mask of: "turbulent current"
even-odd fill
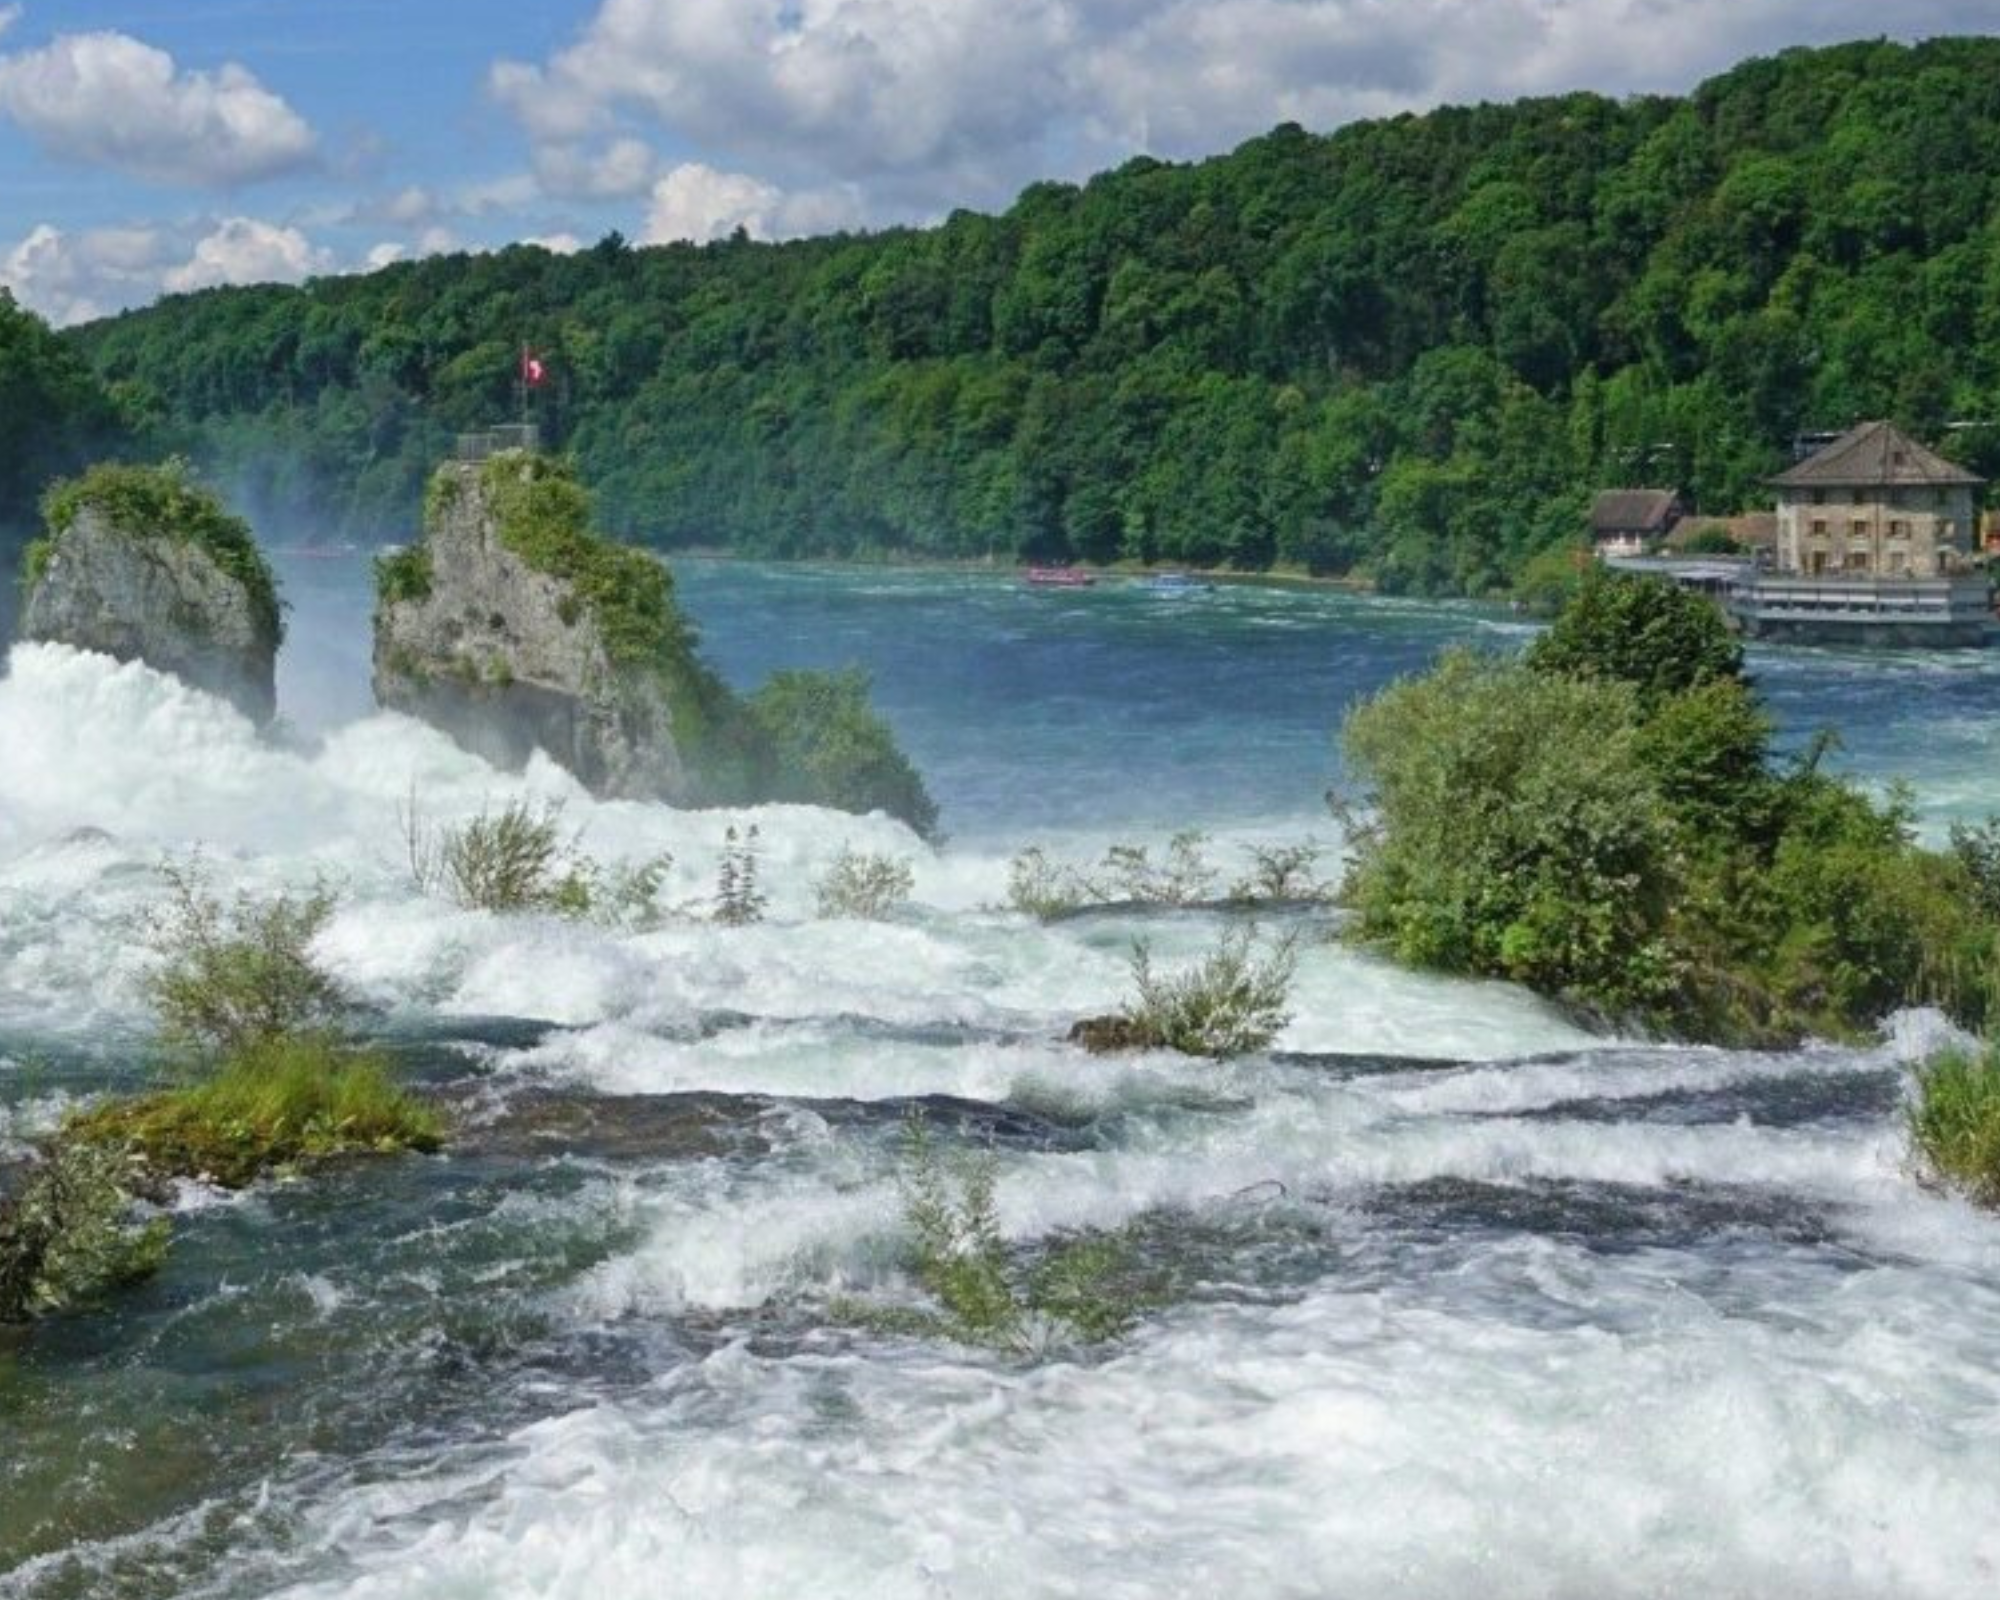
[[[1459,640],[1510,649],[1524,631],[1495,613],[1288,591],[1031,593],[1000,577],[688,565],[680,590],[728,676],[857,661],[941,803],[948,842],[933,852],[892,822],[795,807],[732,815],[592,802],[550,765],[501,775],[415,723],[368,709],[363,575],[335,562],[287,573],[297,607],[279,689],[289,726],[262,742],[228,708],[147,671],[52,647],[16,647],[0,685],[0,1162],[93,1091],[144,1084],[151,1069],[134,920],[159,893],[158,863],[197,850],[223,888],[338,884],[342,903],[318,947],[408,1071],[454,1107],[446,1154],[353,1164],[234,1197],[184,1187],[166,1270],[107,1310],[0,1335],[0,1596],[775,1597],[1982,1596],[2000,1589],[2000,1224],[1913,1181],[1899,1133],[1905,1064],[1940,1024],[1905,1015],[1877,1048],[1736,1054],[1593,1036],[1516,989],[1411,976],[1344,948],[1309,918],[1291,1022],[1271,1054],[1228,1065],[1086,1055],[1061,1040],[1070,1021],[1120,1001],[1135,936],[1168,963],[1213,941],[1218,913],[1113,910],[1042,925],[1003,909],[1008,858],[1029,843],[1071,859],[1200,827],[1225,872],[1255,842],[1339,839],[1324,803],[1343,706]],[[1016,1357],[888,1330],[841,1308],[912,1298],[897,1174],[912,1105],[942,1143],[993,1153],[1001,1227],[1019,1245],[1124,1228],[1158,1292],[1122,1342]],[[742,929],[686,921],[643,933],[459,910],[412,888],[397,811],[413,791],[443,820],[526,793],[555,799],[597,857],[674,856],[670,899],[707,891],[728,824],[758,824],[770,918]],[[1836,726],[1850,770],[1910,781],[1922,827],[2000,807],[2000,660],[1796,652],[1752,661],[1788,739]],[[915,903],[887,924],[818,918],[811,885],[845,845],[909,858]]]

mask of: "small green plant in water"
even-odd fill
[[[352,1008],[344,988],[312,958],[310,946],[332,915],[337,896],[324,884],[303,895],[284,893],[259,901],[241,893],[226,903],[209,891],[198,861],[165,863],[160,870],[168,891],[166,901],[143,922],[143,938],[158,961],[145,980],[147,993],[158,1014],[162,1041],[177,1052],[213,1061],[286,1036],[336,1027]]]
[[[655,928],[671,914],[660,898],[673,860],[665,853],[634,864],[605,865],[581,851],[579,837],[562,835],[560,804],[514,800],[497,810],[485,810],[462,824],[433,826],[425,819],[414,794],[399,812],[412,880],[421,892],[447,899],[462,907],[504,914],[547,913],[628,928]]]
[[[1926,1171],[1937,1181],[1958,1189],[1980,1204],[2000,1207],[2000,1040],[1980,1050],[1953,1048],[1940,1053],[1915,1071],[1915,1094],[1905,1114],[1914,1150]]]
[[[1101,1235],[1059,1242],[1027,1266],[1011,1251],[1000,1228],[995,1196],[996,1166],[990,1154],[967,1156],[948,1174],[922,1114],[913,1114],[907,1123],[901,1186],[905,1222],[912,1236],[911,1263],[916,1279],[941,1308],[935,1318],[891,1319],[918,1330],[928,1327],[950,1338],[1028,1355],[1064,1338],[1093,1344],[1122,1336],[1137,1318],[1137,1299],[1129,1290],[1130,1254],[1118,1237]]]
[[[168,1242],[168,1224],[164,1217],[141,1223],[133,1218],[133,1160],[121,1149],[60,1137],[50,1142],[26,1171],[13,1193],[0,1196],[0,1323],[17,1322],[81,1305],[152,1274],[161,1265]]]
[[[759,831],[753,823],[740,836],[733,824],[726,829],[723,849],[718,867],[717,884],[712,920],[725,926],[739,927],[763,921],[767,899],[760,886],[758,861],[760,841]]]
[[[882,921],[906,904],[914,888],[914,872],[908,863],[898,858],[843,848],[824,877],[814,887],[820,917]]]
[[[1297,965],[1297,936],[1288,934],[1260,953],[1253,929],[1233,929],[1206,955],[1178,973],[1163,974],[1155,970],[1147,943],[1135,943],[1130,963],[1136,993],[1118,1015],[1126,1047],[1166,1049],[1189,1055],[1225,1059],[1266,1049],[1290,1019],[1287,1004]]]

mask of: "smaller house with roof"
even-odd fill
[[[1662,542],[1686,513],[1686,505],[1678,491],[1661,489],[1612,489],[1599,492],[1593,501],[1590,517],[1593,546],[1600,557],[1638,556]]]

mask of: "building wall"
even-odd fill
[[[1948,557],[1972,549],[1975,526],[1973,492],[1969,487],[1900,487],[1781,490],[1778,502],[1778,570],[1806,574],[1861,574],[1886,577],[1928,577],[1944,571]]]

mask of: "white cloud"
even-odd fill
[[[62,35],[40,49],[0,56],[0,109],[51,154],[167,183],[227,187],[298,169],[312,160],[317,141],[303,118],[241,66],[229,63],[214,72],[180,70],[170,55],[120,32]]]
[[[643,235],[646,244],[680,241],[706,242],[725,237],[741,226],[754,239],[782,238],[854,225],[860,219],[861,203],[858,194],[838,189],[820,189],[791,194],[749,175],[718,170],[701,163],[682,163],[655,182]]]
[[[0,256],[0,281],[13,292],[18,301],[59,326],[88,320],[156,293],[166,246],[160,233],[150,228],[103,228],[72,235],[48,224],[40,224]]]
[[[313,245],[301,231],[241,216],[225,219],[195,244],[190,258],[163,274],[162,285],[168,292],[183,292],[218,286],[263,283],[295,283],[333,268],[331,254]]]
[[[536,246],[558,255],[574,255],[583,248],[583,241],[575,234],[568,232],[558,232],[551,234],[526,238],[520,243]]]
[[[592,200],[627,198],[646,193],[653,181],[659,164],[651,147],[640,139],[623,136],[594,151],[582,145],[562,142],[537,145],[534,157],[535,178],[543,192],[557,197]]]
[[[861,186],[876,220],[1000,202],[1037,176],[1077,176],[1141,150],[1175,158],[1217,151],[1287,118],[1317,126],[1435,104],[1588,88],[1614,93],[1682,89],[1744,56],[1795,44],[1893,33],[1901,37],[1991,28],[1993,0],[1902,0],[1890,16],[1877,0],[1288,0],[603,0],[572,43],[542,63],[498,62],[488,87],[528,132],[543,181],[563,193],[612,195],[616,186],[593,189],[587,147],[609,150],[656,132],[704,154],[706,179],[656,177],[652,210],[670,226],[696,229],[716,206],[769,220],[770,201],[744,185],[801,193]]]

